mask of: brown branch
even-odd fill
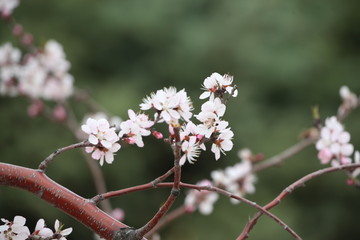
[[[217,187],[209,186],[201,186],[190,184],[184,183],[180,183],[180,187],[184,188],[195,189],[199,191],[204,190],[217,192],[218,193],[227,196],[227,197],[236,199],[250,206],[255,208],[261,212],[268,216],[278,223],[286,230],[297,239],[301,239],[295,232],[276,216],[269,212],[264,208],[253,202],[247,199],[231,193]],[[174,183],[170,182],[166,182],[164,183],[160,183],[155,186],[150,183],[145,184],[132,187],[116,191],[109,192],[101,195],[101,198],[106,199],[113,197],[121,196],[121,195],[133,192],[139,191],[156,188],[162,188],[166,187],[167,188],[172,187]],[[158,227],[154,226],[153,229],[155,228],[157,231]],[[160,220],[159,225],[163,223]],[[153,233],[152,228],[151,233]]]
[[[40,171],[45,172],[46,169],[49,163],[56,157],[62,153],[66,151],[71,150],[77,148],[92,146],[94,144],[89,143],[86,139],[85,141],[67,146],[62,148],[60,148],[55,151],[44,160],[42,161],[38,167],[39,172]]]
[[[47,177],[43,172],[36,170],[0,162],[0,185],[8,186],[26,190],[36,195],[53,206],[61,210],[74,218],[107,240],[114,240],[121,239],[116,236],[121,228],[128,228],[125,224],[114,219],[94,205],[92,202],[76,194]]]
[[[278,205],[282,200],[296,189],[299,187],[304,186],[305,182],[306,182],[312,179],[328,173],[344,170],[351,170],[360,167],[360,163],[355,164],[341,165],[340,166],[324,168],[309,174],[296,181],[283,190],[276,198],[262,208],[266,209],[264,210],[269,210],[274,207]],[[249,234],[249,233],[253,228],[257,222],[257,220],[261,217],[263,213],[259,212],[247,223],[242,232],[237,239],[238,240],[242,240],[248,238]]]
[[[180,163],[181,153],[180,127],[175,127],[174,129],[175,137],[173,145],[174,159],[174,180],[170,194],[164,204],[160,208],[156,214],[143,226],[135,231],[136,239],[141,239],[147,233],[153,229],[163,217],[164,217],[171,207],[180,193],[181,169]],[[164,176],[166,177],[172,173],[172,169],[160,178]]]
[[[162,218],[154,228],[145,235],[147,238],[151,239],[151,235],[152,236],[162,228],[166,225],[180,217],[184,215],[185,214],[189,213],[186,209],[186,208],[184,205],[177,208],[170,212]]]
[[[307,147],[315,143],[316,139],[317,138],[311,137],[303,139],[302,140],[280,153],[253,166],[253,173],[258,172],[273,166],[279,165],[287,159],[301,151]]]

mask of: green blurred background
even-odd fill
[[[113,114],[126,118],[128,108],[136,109],[144,96],[165,86],[173,86],[186,89],[194,102],[195,112],[199,110],[201,103],[198,98],[203,80],[213,72],[230,73],[239,87],[239,96],[230,102],[226,117],[235,133],[234,150],[216,162],[212,153],[203,153],[196,164],[183,166],[183,181],[193,183],[208,177],[211,170],[222,168],[238,163],[237,150],[246,146],[269,157],[296,143],[300,132],[312,125],[310,106],[319,105],[322,117],[334,115],[340,102],[338,91],[341,85],[347,85],[355,92],[360,94],[360,13],[360,2],[356,0],[291,0],[259,0],[219,1],[214,0],[152,1],[122,1],[118,0],[92,1],[87,0],[65,1],[23,0],[13,16],[33,35],[40,46],[50,39],[55,39],[63,45],[78,87],[89,90],[97,101]],[[306,239],[359,239],[360,231],[358,220],[360,209],[360,191],[346,185],[344,173],[334,173],[309,182],[306,187],[296,191],[272,211]],[[28,102],[23,99],[0,98],[0,139],[1,161],[33,167],[57,148],[73,143],[75,139],[60,125],[55,125],[42,118],[29,119],[26,113]],[[149,137],[144,148],[129,147],[121,149],[112,165],[105,165],[103,169],[110,191],[148,182],[163,173],[172,166],[171,151],[167,145]],[[161,239],[235,239],[254,210],[243,204],[233,205],[224,197],[216,203],[214,214],[205,217],[197,213],[183,217],[161,231]],[[6,187],[0,187],[0,216],[9,219],[18,214],[27,217],[31,227],[41,216],[51,226],[56,218],[75,229],[69,239],[92,239],[91,231],[29,193]],[[256,194],[247,197],[260,204],[268,203],[284,188],[302,176],[322,167],[317,159],[314,147],[310,147],[282,165],[259,173]],[[49,167],[47,175],[84,197],[92,197],[95,193],[90,175],[79,149],[64,154]],[[137,228],[146,222],[166,198],[168,191],[156,189],[127,195],[112,200],[113,207],[122,207],[126,212],[126,223]],[[264,216],[252,232],[250,239],[292,239],[289,234]],[[352,142],[357,150],[360,142],[359,112],[354,112],[345,122],[346,127],[352,134]],[[0,44],[10,40],[17,45],[5,24],[0,22]],[[185,198],[183,193],[175,205],[180,206]]]

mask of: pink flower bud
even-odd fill
[[[175,134],[173,126],[169,124],[169,131],[171,135],[175,135]]]
[[[355,183],[353,179],[349,178],[347,180],[347,184],[351,186],[351,185],[355,185],[353,184]]]
[[[163,138],[163,134],[162,133],[157,131],[153,131],[152,133],[154,137],[158,139],[162,139]]]
[[[123,221],[125,217],[125,213],[123,209],[119,208],[116,208],[112,210],[110,214],[113,217],[117,220],[119,221]]]
[[[185,205],[185,212],[188,213],[193,213],[196,209],[194,206],[190,205]]]
[[[318,154],[318,157],[321,163],[322,164],[326,164],[332,159],[333,155],[330,150],[331,149],[325,148],[324,148],[320,150]]]
[[[126,139],[127,143],[131,144],[135,144],[136,143],[136,139],[132,137],[130,137]]]
[[[36,116],[40,115],[41,111],[42,113],[43,108],[43,104],[41,100],[36,100],[27,108],[27,112],[28,116],[32,117],[36,117]]]
[[[28,46],[32,44],[33,42],[33,38],[32,34],[28,33],[25,33],[22,38],[22,42],[23,44]]]
[[[23,29],[22,25],[18,24],[15,24],[15,25],[12,30],[13,35],[18,36],[22,35],[23,33]]]
[[[201,134],[197,134],[196,137],[196,138],[197,141],[201,141],[204,137],[205,136]]]
[[[59,104],[60,105],[55,106],[55,108],[53,110],[53,117],[54,117],[56,121],[61,122],[62,122],[67,118],[67,114],[66,110],[64,106]]]

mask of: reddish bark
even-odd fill
[[[0,162],[0,185],[9,186],[19,188],[30,192],[76,219],[101,236],[106,239],[113,239],[116,233],[121,228],[127,227],[126,225],[116,220],[101,210],[92,202],[76,194],[64,187],[53,181],[40,171]]]

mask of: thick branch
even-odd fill
[[[265,210],[269,210],[279,204],[285,197],[291,193],[297,188],[303,186],[308,181],[319,176],[333,172],[344,170],[351,170],[360,167],[360,163],[355,164],[343,165],[342,165],[334,167],[331,167],[319,170],[311,173],[303,177],[287,187],[273,200],[265,206],[263,207]],[[257,222],[257,221],[262,215],[264,213],[259,211],[251,220],[247,223],[242,232],[237,239],[238,240],[242,240],[248,238],[250,232]]]
[[[90,201],[72,192],[66,188],[58,184],[49,178],[43,173],[39,171],[14,165],[3,163],[0,162],[0,185],[9,186],[22,189],[30,192],[76,219],[95,232],[104,238],[109,240],[116,239],[115,235],[119,230],[121,228],[126,228],[127,226],[111,217],[102,211]]]

